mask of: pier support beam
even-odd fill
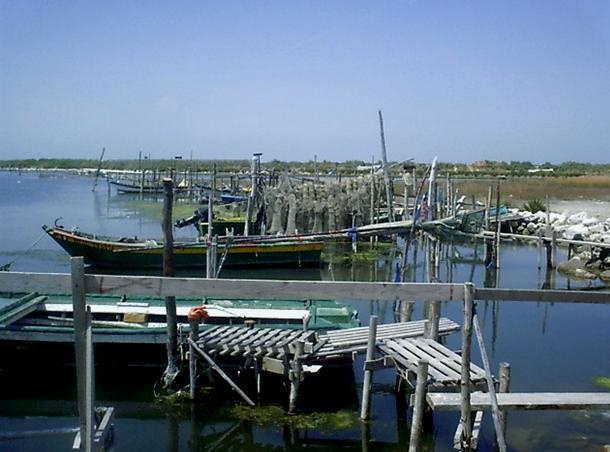
[[[94,420],[93,367],[90,311],[86,310],[84,261],[83,257],[71,257],[71,280],[74,326],[75,359],[77,376],[78,407],[80,422],[80,439],[85,451],[91,451],[93,446]]]
[[[174,296],[165,297],[167,331],[167,366],[163,378],[163,386],[166,388],[170,387],[178,373],[177,315],[176,312],[176,301]],[[172,180],[167,178],[163,180],[164,199],[162,221],[162,227],[164,239],[163,258],[163,276],[174,277],[173,254],[173,240],[172,219],[173,197],[173,184]]]
[[[423,421],[425,406],[425,401],[427,388],[428,372],[428,361],[421,359],[418,361],[417,372],[417,376],[415,394],[415,398],[413,410],[413,414],[409,444],[409,452],[417,452],[423,427]]]
[[[192,400],[195,400],[197,395],[198,389],[197,381],[198,373],[198,359],[197,354],[193,346],[189,342],[189,379],[190,396]],[[199,320],[190,320],[190,338],[192,342],[196,343],[199,337]]]
[[[304,353],[304,346],[305,344],[303,340],[299,340],[296,344],[296,349],[290,372],[289,373],[290,382],[289,405],[289,413],[294,413],[296,409],[296,405],[298,397],[298,392],[302,374],[302,357]]]
[[[511,371],[510,364],[506,362],[501,362],[499,366],[499,393],[508,393],[510,390],[510,377]],[[504,410],[500,410],[499,419],[504,437],[506,436],[507,414]]]
[[[473,309],[474,295],[474,285],[471,283],[466,283],[464,287],[465,291],[464,298],[464,323],[462,331],[461,377],[460,383],[461,389],[461,412],[460,421],[462,434],[461,443],[462,448],[470,449],[472,438],[472,416],[470,402],[470,362],[472,335]]]
[[[362,395],[361,414],[361,420],[368,420],[370,415],[371,385],[372,387],[373,370],[371,369],[365,368],[364,374]],[[378,323],[378,316],[371,316],[370,318],[368,339],[366,357],[365,363],[373,360],[375,352],[377,327]]]

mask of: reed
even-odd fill
[[[548,195],[551,199],[564,200],[582,199],[601,200],[610,200],[610,176],[590,176],[566,177],[511,178],[501,181],[501,194],[502,202],[516,203],[536,198],[543,199]],[[484,199],[487,195],[487,191],[490,184],[494,184],[488,180],[471,180],[467,181],[455,181],[455,186],[461,194],[473,195],[480,199]]]

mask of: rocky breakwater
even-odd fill
[[[517,232],[524,235],[545,235],[546,227],[548,222],[559,238],[610,245],[610,217],[604,220],[594,217],[590,217],[585,211],[570,215],[564,213],[560,214],[552,212],[548,215],[544,212],[513,211],[522,218],[517,227]],[[572,244],[574,253],[569,260],[561,263],[557,267],[558,271],[576,278],[589,279],[595,279],[599,278],[606,282],[610,282],[610,247],[585,244],[581,245]]]

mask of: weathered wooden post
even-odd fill
[[[510,377],[511,371],[510,364],[506,362],[501,362],[499,366],[499,393],[506,393],[510,392]],[[504,410],[500,410],[499,420],[501,425],[504,436],[506,436],[506,432],[507,414]]]
[[[488,188],[488,192],[486,200],[485,211],[484,226],[485,230],[490,230],[490,214],[491,202],[492,192],[492,188],[491,184]]]
[[[400,322],[410,322],[412,318],[412,314],[414,309],[414,305],[415,303],[413,301],[409,301],[401,300],[400,305],[400,319],[399,317]]]
[[[414,405],[413,410],[413,414],[409,444],[409,452],[417,452],[419,445],[422,429],[423,419],[425,407],[425,400],[427,387],[428,373],[428,363],[426,360],[420,359],[417,366],[417,374]]]
[[[496,390],[486,349],[478,316],[475,313],[473,320],[474,331],[477,337],[480,351],[484,366],[485,373],[491,404],[493,421],[496,432],[498,448],[502,452],[506,452],[507,449],[502,428],[500,421],[500,411],[497,399]]]
[[[382,157],[383,171],[384,177],[384,181],[386,193],[386,200],[388,207],[388,218],[390,222],[394,222],[393,202],[391,185],[389,173],[389,169],[387,160],[387,156],[385,140],[383,123],[383,119],[381,110],[378,110],[380,129]]]
[[[190,392],[190,396],[193,401],[196,398],[198,389],[197,384],[198,362],[198,357],[196,352],[193,346],[189,342],[189,370]],[[197,342],[199,335],[199,319],[189,319],[190,327],[190,338],[193,342]]]
[[[440,301],[430,301],[428,308],[429,308],[428,315],[428,325],[429,331],[426,337],[435,341],[438,341],[439,334],[440,312]]]
[[[498,179],[497,183],[496,196],[496,210],[495,214],[496,228],[495,242],[494,246],[495,252],[495,259],[494,264],[496,269],[500,269],[500,256],[501,234],[500,206],[500,182]]]
[[[216,235],[212,238],[212,261],[213,277],[216,278],[217,276],[218,266],[217,262],[218,256],[218,239]]]
[[[462,445],[469,449],[472,438],[472,420],[470,400],[470,363],[472,332],[474,293],[474,286],[470,281],[464,284],[464,323],[462,331],[461,373],[460,388],[461,386],[461,413],[460,420],[462,435]]]
[[[402,218],[403,222],[408,220],[409,205],[408,197],[409,195],[409,188],[408,181],[409,183],[410,174],[405,171],[403,171],[403,181],[404,185],[403,190],[403,214]]]
[[[214,163],[213,165],[212,178],[210,186],[211,186],[210,194],[208,198],[208,219],[207,230],[208,246],[210,241],[213,234],[213,201],[216,195],[216,189],[215,185],[216,179],[216,164]]]
[[[542,237],[542,229],[538,229],[537,233],[538,237],[537,244],[537,268],[541,270],[541,253],[543,240]]]
[[[554,228],[551,234],[551,268],[555,268],[557,264],[557,232]]]
[[[299,340],[296,344],[296,349],[292,363],[292,368],[289,373],[290,381],[289,408],[289,413],[295,412],[302,371],[302,357],[304,353],[304,340]]]
[[[431,166],[429,179],[428,200],[428,216],[426,219],[436,220],[437,216],[437,183],[436,179],[437,163],[437,157],[435,156],[432,162]]]
[[[372,383],[373,371],[371,365],[374,357],[376,344],[376,337],[378,320],[378,316],[371,316],[370,318],[368,338],[367,349],[366,353],[362,395],[361,416],[360,416],[362,420],[368,420],[370,413],[371,387]]]
[[[370,193],[370,219],[369,223],[372,224],[376,223],[375,218],[375,184],[374,157],[372,160],[370,178],[371,176]],[[372,248],[374,238],[371,235],[370,240],[370,244]]]
[[[547,241],[546,243],[545,241],[546,257],[546,266],[547,270],[549,270],[553,269],[553,245],[552,241]]]
[[[167,366],[164,374],[163,381],[164,387],[167,388],[171,385],[178,372],[178,359],[177,326],[176,301],[174,296],[167,296],[165,299],[167,330],[167,339],[166,343],[167,351]],[[164,197],[162,223],[163,234],[164,238],[163,257],[163,277],[174,277],[173,252],[173,240],[172,219],[173,197],[173,183],[171,179],[165,178],[163,181]]]
[[[77,375],[77,382],[78,404],[80,424],[80,439],[81,449],[92,451],[95,425],[94,409],[93,368],[93,347],[92,343],[90,311],[86,307],[84,261],[83,257],[71,257],[71,283],[73,308],[75,350],[75,359]]]

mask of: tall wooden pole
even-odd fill
[[[105,152],[105,146],[102,150],[101,155],[99,159],[93,186],[91,191],[95,191],[98,181],[99,176],[101,169],[103,159]]]
[[[361,418],[363,420],[368,420],[370,413],[371,387],[372,385],[373,372],[372,368],[366,368],[364,373],[363,388],[362,393]],[[365,363],[371,364],[375,354],[377,328],[378,320],[378,316],[371,316],[369,326],[368,339]]]
[[[86,307],[84,261],[83,257],[71,257],[71,282],[73,309],[74,324],[75,358],[77,377],[78,407],[79,411],[81,447],[85,450],[91,450],[94,429],[92,411],[93,413],[92,402],[93,393],[92,384],[92,379],[89,374],[92,370],[91,356],[92,350],[91,343],[88,351],[87,342],[87,325],[91,326]]]
[[[464,310],[464,324],[462,330],[462,344],[461,367],[461,413],[460,422],[462,429],[462,445],[470,448],[472,437],[472,420],[470,400],[470,361],[472,334],[474,293],[474,286],[471,282],[465,283]]]
[[[189,377],[190,382],[189,386],[191,399],[195,400],[198,391],[197,382],[198,356],[193,346],[189,343]],[[199,326],[200,320],[189,320],[190,326],[190,338],[192,342],[197,342],[199,335]]]
[[[256,155],[252,157],[250,170],[251,174],[251,191],[248,198],[247,203],[247,209],[244,230],[244,235],[246,236],[250,235],[251,229],[250,225],[252,212],[254,205],[257,187],[257,159]]]
[[[382,160],[384,175],[384,180],[386,192],[386,200],[388,207],[389,221],[394,222],[393,203],[392,194],[391,190],[386,148],[384,132],[383,119],[381,110],[378,110],[379,119],[380,125],[381,147],[382,151]]]
[[[500,236],[501,231],[500,210],[500,181],[497,181],[496,198],[496,210],[495,214],[496,224],[495,247],[494,245],[495,253],[495,260],[494,264],[496,269],[499,269],[500,265],[500,243],[501,245]]]
[[[172,219],[173,197],[173,183],[171,179],[165,178],[163,182],[164,196],[162,222],[162,227],[164,239],[163,256],[163,276],[170,277],[174,277],[173,252],[173,240]],[[163,380],[166,388],[171,385],[178,372],[177,322],[176,305],[176,301],[174,296],[165,297],[167,331],[167,339],[166,343],[167,351],[167,365]]]
[[[413,410],[413,416],[409,444],[409,452],[417,452],[419,445],[422,430],[422,426],[425,407],[425,401],[428,376],[428,362],[423,359],[419,359],[417,367],[417,376],[416,383],[415,400]]]
[[[428,210],[427,214],[429,219],[436,220],[437,198],[437,185],[436,178],[437,164],[438,158],[435,156],[432,162],[430,172],[428,194]]]

